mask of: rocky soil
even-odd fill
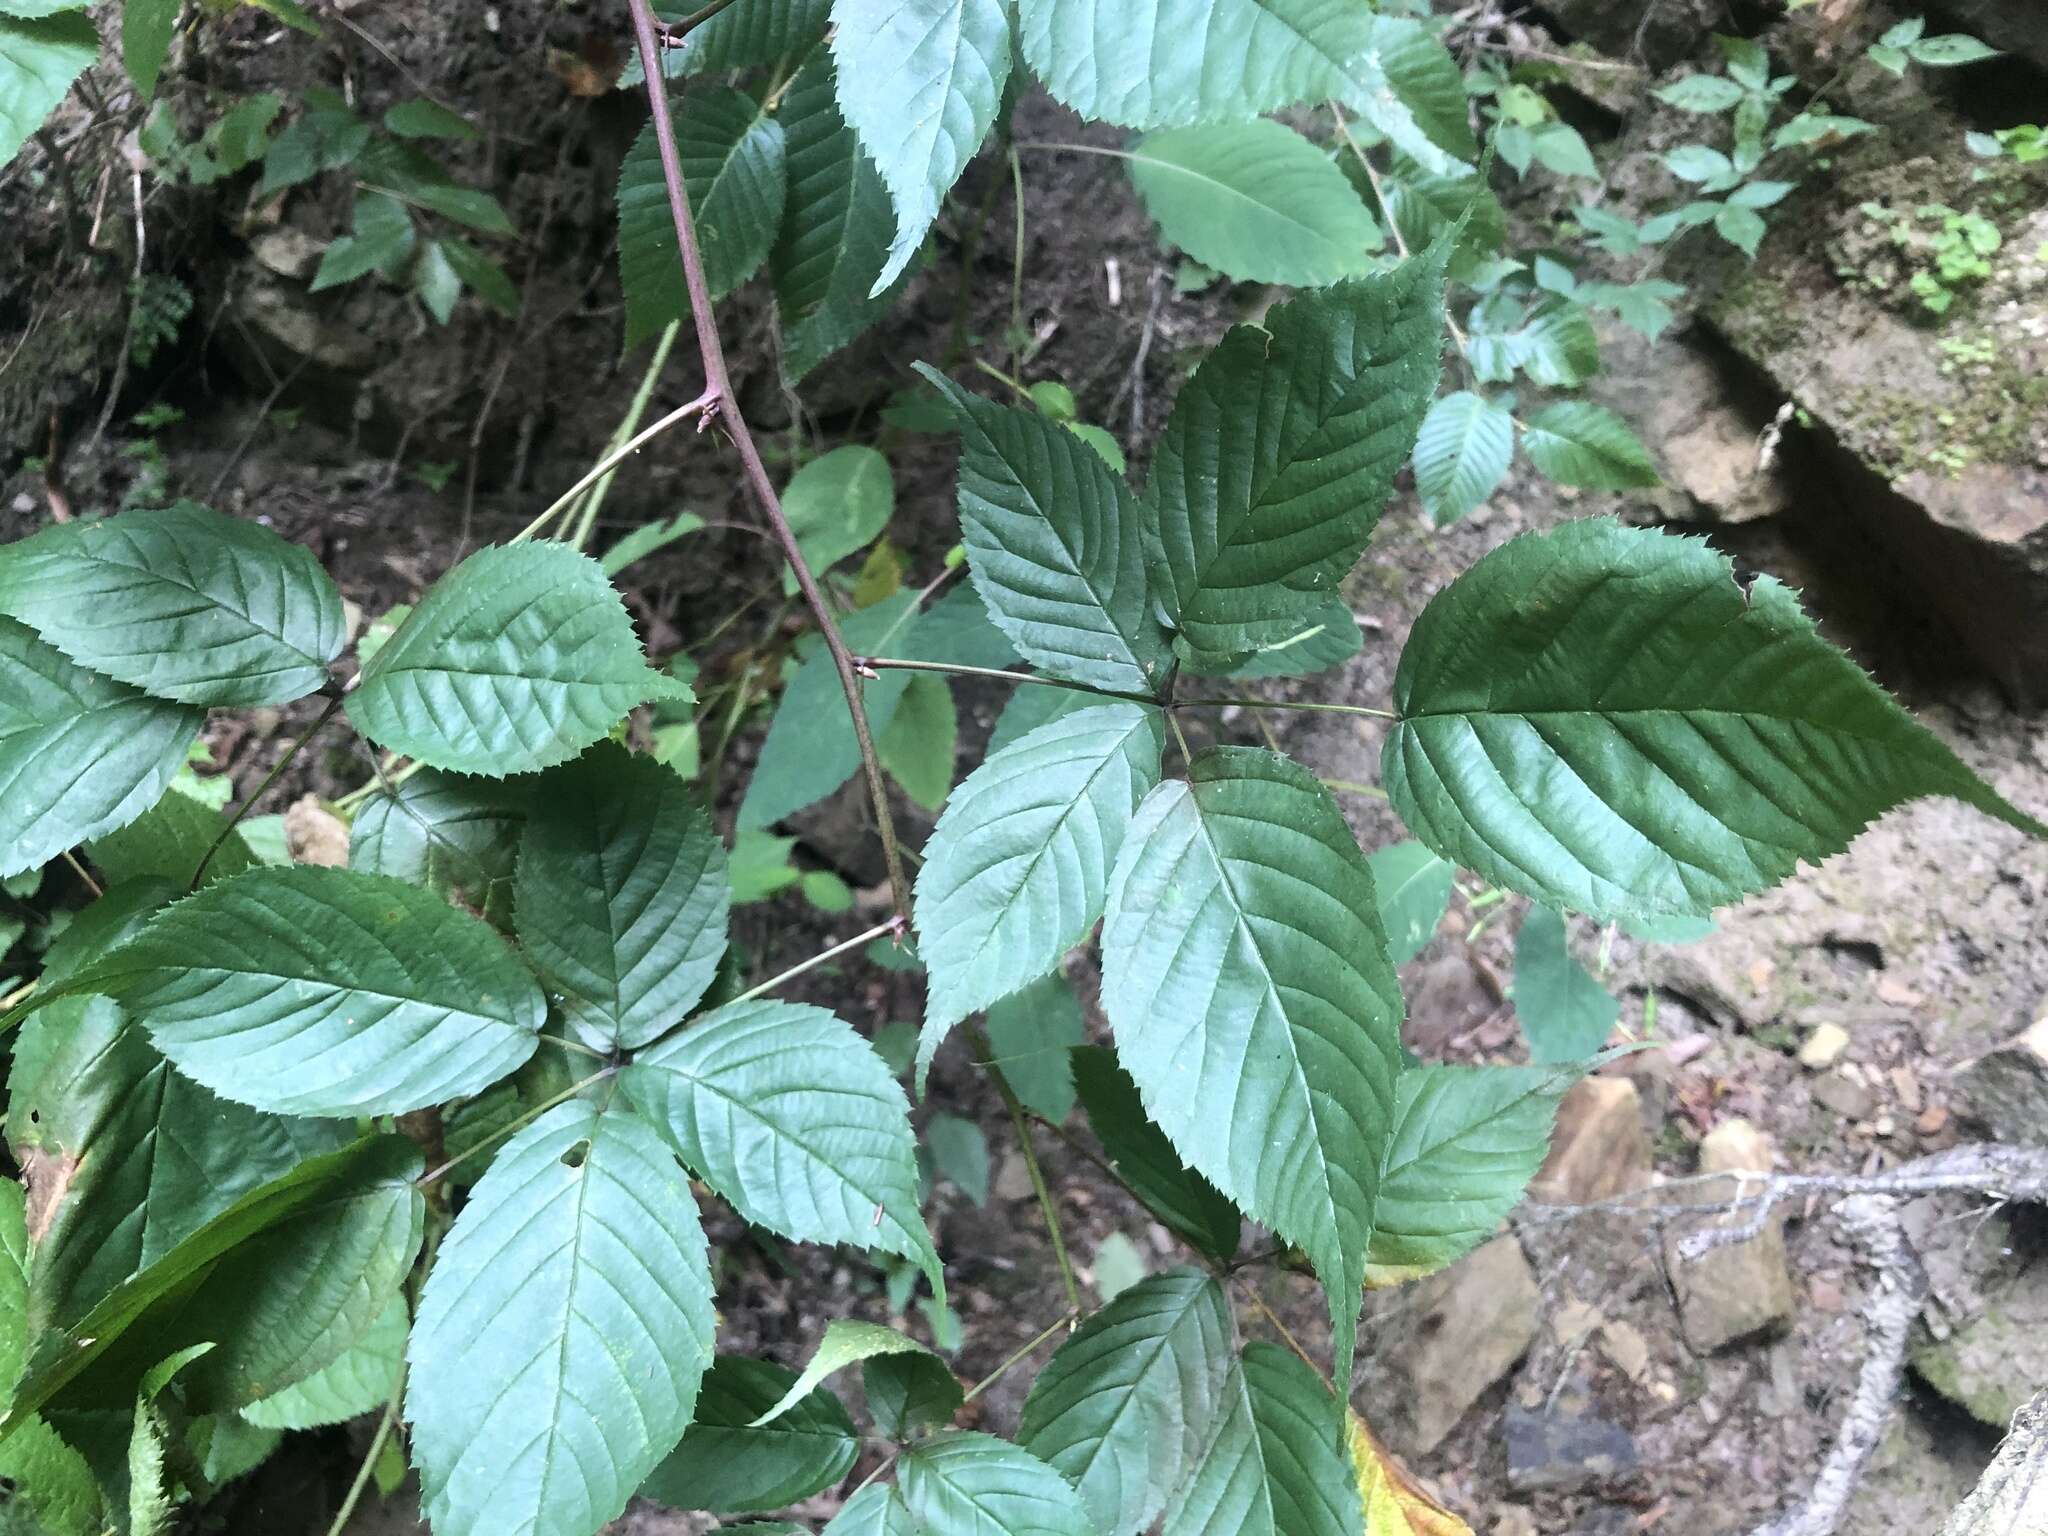
[[[1573,1092],[1533,1204],[1494,1241],[1440,1278],[1371,1297],[1354,1401],[1441,1497],[1483,1533],[1696,1536],[1749,1531],[1807,1489],[1854,1386],[1876,1277],[1821,1195],[1788,1204],[1750,1239],[1689,1259],[1676,1240],[1690,1222],[1569,1206],[1625,1198],[1656,1214],[1770,1171],[1875,1173],[1974,1136],[2048,1140],[2048,851],[1952,802],[1921,802],[1885,817],[1842,856],[1721,917],[1710,936],[1678,946],[1580,930],[1580,952],[1603,956],[1627,1037],[1648,1043]],[[1693,289],[1684,323],[1654,346],[1617,332],[1594,393],[1633,419],[1667,474],[1663,492],[1574,495],[1518,472],[1479,513],[1437,532],[1403,492],[1347,590],[1369,642],[1341,671],[1288,688],[1320,698],[1383,706],[1404,635],[1431,594],[1507,537],[1595,511],[1686,528],[1800,589],[1818,619],[2012,802],[2048,816],[2048,199],[2040,171],[1972,177],[1963,131],[2027,119],[2048,96],[2048,26],[2032,7],[1950,0],[1937,8],[2013,53],[1974,81],[1895,83],[1864,65],[1843,76],[1847,107],[1885,125],[1785,204],[1755,263],[1688,247],[1672,264]],[[118,162],[94,251],[58,217],[48,181],[0,183],[0,333],[0,512],[11,538],[67,503],[108,507],[144,472],[315,546],[366,615],[408,599],[465,550],[515,531],[599,452],[642,361],[619,358],[607,191],[638,117],[622,100],[574,95],[566,65],[596,45],[573,9],[502,5],[488,37],[459,20],[350,8],[352,43],[330,58],[272,45],[274,28],[246,10],[184,74],[192,112],[205,88],[349,84],[366,104],[431,92],[493,124],[472,165],[512,210],[528,304],[516,326],[470,312],[436,330],[387,289],[308,294],[305,253],[339,228],[340,209],[316,194],[255,210],[238,190],[165,194],[142,210],[151,269],[178,272],[198,301],[177,347],[130,375],[102,433],[136,241]],[[2038,1211],[1946,1195],[1914,1201],[1906,1223],[1931,1272],[1903,1404],[1842,1528],[1850,1536],[1934,1532],[1989,1462],[2006,1420],[2048,1377],[2048,1229]],[[1220,288],[1184,295],[1113,163],[1096,156],[1031,156],[1025,166],[1023,315],[1030,377],[1062,378],[1144,469],[1145,449],[1191,360],[1265,296]],[[800,416],[776,382],[758,302],[728,306],[749,409],[791,447],[844,434],[879,440],[898,470],[897,543],[928,573],[954,539],[948,446],[876,423],[911,360],[943,357],[958,326],[982,355],[1004,360],[1015,209],[997,167],[972,170],[930,262],[885,332],[820,374]],[[1512,36],[1587,64],[1570,108],[1595,136],[1609,202],[1631,209],[1668,191],[1654,160],[1682,126],[1647,97],[1661,73],[1708,55],[1712,28],[1768,26],[1773,53],[1815,84],[1897,16],[1875,0],[1779,9],[1711,0],[1543,0]],[[930,1109],[978,1119],[997,1155],[986,1205],[941,1181],[934,1222],[963,1299],[962,1377],[979,1379],[1063,1309],[1002,1111],[959,1041],[941,1055]],[[622,476],[605,511],[615,529],[688,507],[719,525],[639,573],[631,600],[655,648],[694,648],[770,569],[713,443],[669,437]],[[797,1362],[833,1315],[888,1316],[877,1272],[844,1256],[783,1250],[725,1225],[722,1347]],[[1457,899],[1443,933],[1405,968],[1411,1045],[1449,1059],[1514,1059],[1511,920]],[[1994,277],[1938,323],[1900,303],[1901,251],[1862,209],[1933,200],[1982,210],[2005,236]],[[362,1440],[340,1431],[272,1464],[219,1511],[229,1530],[322,1530]],[[1172,1262],[1173,1244],[1064,1144],[1041,1144],[1086,1281],[1119,1237],[1148,1265]],[[1217,724],[1231,740],[1276,740],[1332,780],[1376,782],[1380,728],[1334,716],[1242,717]],[[862,965],[811,978],[812,995],[868,1028],[917,1016],[915,978]],[[745,909],[737,932],[764,972],[852,929],[793,903]],[[878,872],[856,798],[804,817],[801,856],[866,886]],[[246,792],[264,775],[294,720],[215,731],[215,762]],[[1274,1274],[1258,1298],[1314,1348],[1326,1328],[1308,1283]],[[1020,106],[1020,139],[1116,143],[1035,98]],[[360,782],[368,765],[339,753],[266,803]],[[1403,835],[1380,800],[1343,797],[1367,848]],[[1512,203],[1521,239],[1539,244],[1558,208],[1539,190]],[[712,1522],[643,1508],[619,1528],[648,1536],[707,1530]],[[1014,1429],[1022,1390],[1008,1377],[977,1404],[992,1429]],[[70,124],[81,204],[95,196],[92,123]],[[359,1515],[353,1531],[415,1530],[404,1496]],[[695,394],[694,366],[678,357],[657,388],[657,410]],[[777,635],[715,642],[709,675]],[[125,423],[158,402],[185,418],[149,435]],[[969,700],[968,742],[984,737],[1000,699]],[[740,741],[719,788],[727,812],[752,747]],[[1702,1172],[1730,1185],[1662,1185]]]

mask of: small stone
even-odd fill
[[[1915,1131],[1923,1137],[1936,1137],[1947,1129],[1952,1113],[1946,1105],[1934,1105],[1919,1113],[1915,1121]]]
[[[1660,1378],[1650,1384],[1650,1395],[1660,1404],[1667,1407],[1676,1404],[1681,1396],[1676,1382]]]
[[[1898,1106],[1907,1113],[1917,1115],[1923,1107],[1922,1091],[1916,1074],[1910,1067],[1902,1065],[1889,1069],[1887,1077]]]
[[[260,265],[282,277],[303,280],[313,275],[323,257],[324,245],[303,231],[287,225],[259,233],[251,242],[251,254]]]
[[[2048,1145],[2048,1017],[2044,1017],[2019,1036],[1960,1068],[1954,1080],[1967,1118],[1983,1127],[1994,1140],[2033,1146]]]
[[[1386,1316],[1374,1345],[1387,1412],[1375,1421],[1396,1451],[1408,1457],[1422,1456],[1440,1444],[1469,1409],[1522,1358],[1538,1334],[1538,1287],[1518,1241],[1510,1235],[1490,1241],[1448,1269],[1401,1292],[1399,1311]]]
[[[1833,1023],[1821,1023],[1812,1030],[1798,1052],[1799,1063],[1810,1070],[1821,1071],[1833,1065],[1850,1043],[1848,1031]]]
[[[1628,1476],[1635,1471],[1639,1461],[1633,1439],[1619,1425],[1588,1413],[1575,1413],[1565,1410],[1530,1410],[1511,1404],[1502,1417],[1509,1485],[1517,1493],[1575,1491]]]
[[[1814,1102],[1843,1120],[1855,1122],[1867,1120],[1874,1107],[1873,1095],[1863,1084],[1838,1069],[1820,1076],[1811,1091]]]
[[[349,861],[349,830],[345,823],[322,806],[317,796],[309,793],[292,804],[284,813],[284,831],[287,852],[295,863],[338,868],[346,867]]]
[[[1647,1370],[1650,1358],[1650,1347],[1642,1332],[1624,1320],[1610,1320],[1600,1328],[1599,1343],[1602,1352],[1628,1378],[1639,1381]]]
[[[1597,1308],[1571,1295],[1556,1311],[1551,1321],[1554,1333],[1560,1342],[1569,1343],[1594,1332],[1605,1319]]]
[[[1521,1505],[1502,1505],[1497,1507],[1494,1523],[1491,1528],[1490,1536],[1539,1536],[1540,1528],[1532,1511]]]
[[[1546,1204],[1575,1204],[1603,1200],[1647,1186],[1650,1176],[1650,1153],[1642,1122],[1638,1089],[1625,1077],[1594,1076],[1577,1082],[1560,1103],[1551,1149],[1529,1190],[1530,1198]]]
[[[999,1168],[993,1184],[993,1193],[1000,1199],[1012,1201],[1030,1199],[1034,1193],[1028,1170],[1020,1154],[1014,1150],[1006,1154]]]
[[[1711,1353],[1747,1339],[1781,1332],[1793,1319],[1794,1301],[1780,1218],[1774,1214],[1753,1237],[1721,1244],[1691,1258],[1685,1255],[1685,1239],[1696,1231],[1745,1229],[1753,1219],[1754,1211],[1740,1208],[1699,1223],[1675,1224],[1665,1232],[1666,1257],[1686,1343],[1697,1352]],[[1731,1176],[1671,1193],[1671,1198],[1709,1205],[1739,1198],[1755,1184],[1732,1175],[1768,1173],[1774,1158],[1769,1138],[1746,1120],[1732,1119],[1716,1127],[1701,1145],[1700,1171]]]
[[[1844,1305],[1844,1294],[1839,1283],[1824,1277],[1815,1277],[1808,1282],[1808,1304],[1815,1312],[1840,1313]]]
[[[1874,989],[1879,1000],[1893,1007],[1911,1009],[1923,1006],[1926,1000],[1921,992],[1896,977],[1884,976],[1879,978]]]

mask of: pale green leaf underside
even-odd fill
[[[434,767],[498,777],[555,765],[605,736],[626,712],[649,699],[676,696],[679,687],[648,667],[624,605],[596,562],[554,542],[487,548],[460,563],[430,589],[402,626],[366,665],[346,707],[351,720],[370,740]]]
[[[1343,1409],[1310,1367],[1278,1345],[1259,1341],[1249,1344],[1227,1378],[1217,1428],[1192,1478],[1174,1498],[1162,1536],[1356,1536],[1365,1526],[1344,1438]]]
[[[1437,380],[1444,245],[1389,270],[1274,307],[1260,327],[1234,327],[1183,387],[1161,437],[1148,497],[1156,511],[1161,581],[1185,639],[1199,651],[1231,653],[1286,640],[1322,614],[1369,538],[1430,401]]]
[[[859,1490],[827,1525],[820,1536],[919,1536],[919,1528],[894,1484],[877,1483]]]
[[[1579,1074],[1575,1069],[1496,1066],[1472,1067],[1432,1064],[1404,1069],[1397,1084],[1397,1121],[1384,1163],[1368,1272],[1377,1281],[1407,1278],[1441,1269],[1492,1236],[1546,1157],[1557,1104]]]
[[[0,875],[13,875],[39,866],[77,844],[135,821],[157,800],[184,761],[186,749],[205,720],[200,708],[148,698],[132,688],[78,667],[20,623],[0,617]]]
[[[838,1243],[899,1254],[922,1265],[941,1296],[943,1275],[918,1208],[915,1151],[904,1093],[874,1049],[847,1024],[823,1010],[805,1005],[762,1000],[728,1005],[640,1053],[621,1075],[628,1097],[674,1142],[684,1161],[748,1220],[799,1241]]]
[[[1406,964],[1434,935],[1447,910],[1454,883],[1454,869],[1447,861],[1415,841],[1404,841],[1376,849],[1369,859],[1380,904],[1381,919],[1389,940],[1391,961],[1396,965]]]
[[[753,1421],[754,1428],[769,1425],[782,1419],[831,1375],[849,1365],[891,1355],[921,1355],[937,1360],[926,1347],[889,1327],[840,1317],[829,1322],[816,1350],[797,1379],[790,1383],[783,1395]]]
[[[990,756],[954,793],[925,850],[914,903],[920,951],[932,978],[918,1057],[921,1077],[940,1043],[957,1021],[1050,972],[1069,948],[1082,941],[1099,918],[1111,870],[1137,804],[1159,779],[1164,721],[1158,709],[1111,702],[1067,714]]]
[[[240,1417],[255,1426],[283,1430],[310,1429],[343,1422],[383,1406],[390,1400],[398,1379],[409,1331],[409,1319],[403,1298],[394,1295],[365,1334],[327,1367],[280,1392],[242,1408]]]
[[[638,1048],[678,1023],[709,987],[724,952],[730,899],[726,852],[691,786],[664,764],[611,743],[603,743],[542,781],[521,842],[516,890],[517,934],[577,1035],[597,1049]]]
[[[1653,487],[1661,482],[1653,460],[1627,424],[1615,413],[1587,400],[1564,400],[1544,406],[1529,417],[1523,435],[1523,447],[1531,462],[1547,477],[1565,485],[1614,490]]]
[[[1330,1296],[1339,1380],[1347,1376],[1382,1149],[1392,1126],[1401,1008],[1368,865],[1327,791],[1304,768],[1264,751],[1219,747],[1196,757],[1187,782],[1167,781],[1148,796],[1135,817],[1113,876],[1103,939],[1103,997],[1120,1059],[1139,1087],[1147,1111],[1186,1161],[1250,1215],[1308,1253]]]
[[[992,125],[1012,66],[1010,15],[1002,0],[834,0],[832,50],[838,70],[837,94],[842,115],[876,165],[896,209],[896,236],[871,292],[880,293],[907,267],[939,212],[940,204]]]
[[[1015,1446],[982,1433],[945,1432],[920,1442],[901,1457],[898,1473],[899,1494],[910,1512],[914,1530],[931,1532],[933,1536],[981,1536],[1099,1536],[1072,1486],[1044,1462]]]
[[[1402,718],[1384,747],[1383,784],[1415,836],[1457,864],[1544,902],[1606,919],[1705,914],[1790,876],[1799,862],[1838,853],[1873,817],[1916,795],[1948,794],[2038,836],[2045,829],[2000,798],[1816,631],[1791,591],[1767,576],[1743,591],[1728,560],[1702,542],[1594,518],[1514,540],[1478,563],[1431,601],[1417,623],[1400,662],[1393,700]]]
[[[1384,237],[1364,204],[1326,154],[1290,128],[1268,119],[1242,123],[1169,129],[1149,134],[1131,147],[1129,165],[1134,184],[1164,238],[1200,262],[1238,280],[1315,287],[1363,272]]]
[[[1446,526],[1476,509],[1493,491],[1508,472],[1514,449],[1514,425],[1511,413],[1471,391],[1458,391],[1438,399],[1426,414],[1417,437],[1413,455],[1417,490],[1430,517],[1438,527]]]
[[[1148,593],[1141,507],[1123,480],[1086,443],[1040,413],[1002,406],[963,390],[935,370],[919,364],[919,371],[944,394],[962,434],[958,495],[962,531],[973,581],[995,623],[1025,659],[1055,677],[1111,689],[1146,692],[1164,676],[1171,650]]]
[[[1155,1519],[1194,1468],[1216,1430],[1228,1376],[1234,1367],[1232,1314],[1228,1299],[1212,1277],[1199,1269],[1182,1267],[1144,1278],[1092,1316],[1051,1356],[1032,1385],[1018,1431],[1019,1443],[1075,1485],[1100,1536],[1131,1536]]]
[[[423,1292],[409,1350],[410,1370],[405,1407],[428,1520],[438,1536],[581,1536],[612,1520],[687,1428],[712,1353],[715,1319],[705,1244],[686,1175],[656,1131],[624,1108],[573,1100],[554,1109],[502,1146],[444,1241]]]
[[[546,1000],[512,949],[491,928],[426,891],[391,878],[312,866],[261,868],[207,887],[160,913],[135,937],[74,979],[72,986],[116,996],[181,1072],[228,1098],[278,1113],[337,1116],[400,1113],[480,1091],[531,1057],[545,1016]]]
[[[30,626],[76,663],[160,697],[205,706],[255,706],[287,703],[320,687],[347,637],[339,592],[311,552],[258,525],[183,502],[167,508],[54,525],[0,553],[0,611]]]

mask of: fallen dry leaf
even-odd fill
[[[1401,1463],[1375,1438],[1366,1422],[1355,1412],[1348,1412],[1348,1443],[1364,1512],[1363,1536],[1474,1536],[1471,1527],[1461,1518],[1441,1506],[1415,1483]]]

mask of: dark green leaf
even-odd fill
[[[601,557],[600,563],[607,576],[615,576],[639,561],[704,527],[704,520],[693,513],[683,512],[670,517],[643,524],[622,536]]]
[[[1423,842],[1489,881],[1600,919],[1705,914],[1836,852],[1881,812],[1918,795],[1949,794],[2037,836],[2045,829],[2000,798],[1818,633],[1789,590],[1769,576],[1738,586],[1731,563],[1703,542],[1592,518],[1509,542],[1435,596],[1414,627],[1397,672],[1393,701],[1402,718],[1385,744],[1383,779],[1398,813]]]
[[[675,110],[677,146],[713,303],[745,282],[766,258],[782,215],[785,196],[783,127],[752,98],[730,87],[699,85],[677,96]],[[625,345],[629,347],[690,315],[678,245],[652,123],[642,130],[623,161],[617,193],[621,279],[626,301]]]
[[[1660,100],[1690,113],[1717,113],[1729,110],[1743,99],[1744,91],[1735,82],[1724,77],[1694,73],[1652,92]]]
[[[951,786],[957,747],[958,719],[950,687],[943,677],[930,674],[914,674],[906,687],[898,707],[887,728],[875,740],[880,763],[912,800],[929,811],[937,811],[946,799]]]
[[[819,574],[870,543],[886,526],[895,508],[894,481],[886,458],[872,447],[844,443],[806,464],[791,479],[781,495],[784,513],[813,572]],[[796,592],[794,576],[784,572],[785,595]]]
[[[285,704],[321,686],[347,638],[339,593],[311,552],[254,523],[183,501],[168,508],[54,525],[0,553],[0,610],[26,624],[77,664],[168,699],[209,706]]]
[[[1090,1124],[1109,1161],[1153,1214],[1207,1256],[1227,1260],[1236,1255],[1242,1222],[1235,1206],[1200,1174],[1185,1168],[1164,1133],[1147,1117],[1136,1085],[1108,1048],[1081,1045],[1070,1052],[1076,1088]]]
[[[882,293],[907,267],[939,212],[940,204],[992,126],[1008,79],[1012,55],[1010,17],[1002,0],[833,0],[831,16],[839,109],[879,171],[896,210],[896,235],[870,293]]]
[[[679,52],[682,74],[714,73],[774,64],[786,55],[802,51],[824,34],[829,12],[829,0],[750,0],[714,15],[689,34],[687,46]],[[697,8],[694,3],[656,6],[666,20],[679,20]]]
[[[1397,1084],[1397,1126],[1387,1149],[1368,1265],[1369,1284],[1385,1285],[1439,1271],[1491,1237],[1547,1156],[1556,1106],[1579,1074],[1576,1070],[1495,1066],[1476,1067],[1429,1064],[1405,1069]]]
[[[421,1480],[423,1513],[438,1536],[496,1536],[509,1532],[590,1533],[617,1515],[690,1425],[701,1381],[711,1363],[716,1322],[705,1243],[686,1175],[655,1131],[626,1109],[574,1101],[557,1106],[502,1147],[442,1244],[421,1296],[411,1343],[405,1410]]]
[[[1354,1536],[1365,1527],[1357,1486],[1346,1451],[1344,1408],[1309,1366],[1281,1347],[1261,1341],[1249,1344],[1226,1386],[1226,1406],[1219,1427],[1192,1480],[1180,1493],[1163,1528],[1164,1536]]]
[[[1320,287],[1366,270],[1385,236],[1328,155],[1288,127],[1264,118],[1239,123],[1169,129],[1142,137],[1130,150],[1130,173],[1148,211],[1159,222],[1163,237],[1196,260],[1238,280]]]
[[[313,1155],[337,1149],[349,1139],[345,1126],[264,1114],[220,1098],[172,1069],[115,1004],[102,997],[63,997],[27,1020],[16,1046],[7,1113],[10,1147],[37,1187],[37,1257],[29,1315],[36,1330],[74,1325],[131,1275],[149,1267],[240,1199]]]
[[[648,700],[677,696],[679,686],[648,667],[624,605],[596,562],[554,542],[481,549],[434,584],[396,633],[365,666],[346,706],[351,721],[374,742],[434,767],[497,777],[562,763],[605,736],[627,711]]]
[[[368,873],[388,875],[434,890],[485,913],[501,907],[511,891],[529,792],[525,786],[422,769],[396,783],[391,792],[377,790],[358,808],[351,827],[349,868]]]
[[[481,137],[479,131],[463,117],[435,102],[422,98],[394,104],[384,112],[383,123],[388,131],[406,138],[473,140]]]
[[[1103,999],[1121,1060],[1137,1084],[1147,1110],[1180,1155],[1253,1217],[1308,1254],[1329,1294],[1338,1380],[1348,1379],[1381,1150],[1392,1128],[1402,1009],[1369,867],[1327,789],[1288,759],[1254,749],[1218,747],[1191,762],[1188,781],[1168,781],[1152,791],[1134,818],[1112,879],[1103,939]]]
[[[1074,1484],[1099,1536],[1131,1536],[1150,1525],[1193,1471],[1225,1412],[1224,1389],[1234,1365],[1231,1304],[1216,1281],[1202,1270],[1184,1266],[1140,1280],[1086,1320],[1041,1369],[1024,1406],[1018,1437],[1020,1444]]]
[[[899,1441],[925,1429],[947,1425],[961,1407],[964,1395],[961,1383],[937,1356],[924,1352],[877,1355],[862,1363],[863,1391],[878,1433]]]
[[[418,888],[388,877],[310,866],[262,868],[210,886],[156,915],[141,933],[73,978],[72,988],[104,991],[124,1004],[181,1072],[228,1098],[281,1114],[397,1114],[480,1090],[526,1061],[536,1047],[546,1001],[513,951],[489,927]]]
[[[970,1120],[941,1112],[930,1115],[924,1129],[924,1141],[936,1176],[949,1180],[975,1207],[985,1207],[989,1200],[991,1163],[986,1136],[978,1124]]]
[[[1565,922],[1559,914],[1541,905],[1530,907],[1518,931],[1515,954],[1514,1005],[1529,1043],[1531,1060],[1540,1065],[1577,1061],[1593,1056],[1605,1044],[1619,1016],[1619,1002],[1569,952]]]
[[[1023,658],[1056,677],[1110,689],[1148,690],[1164,676],[1171,656],[1147,589],[1141,507],[1126,485],[1084,442],[1036,411],[1005,407],[964,391],[933,369],[918,367],[944,394],[962,434],[958,504],[972,578],[997,627],[1010,638]]]
[[[984,1434],[950,1431],[924,1441],[904,1453],[898,1464],[898,1487],[916,1530],[934,1533],[999,1533],[1003,1536],[1098,1536],[1073,1488],[1058,1473],[1022,1449]]]
[[[1076,1095],[1069,1051],[1085,1041],[1085,1031],[1079,1002],[1064,974],[1057,971],[988,1006],[985,1026],[993,1056],[990,1065],[998,1068],[1021,1104],[1057,1125],[1072,1111]]]
[[[1054,970],[1066,950],[1084,939],[1100,915],[1112,865],[1138,803],[1158,780],[1165,734],[1160,712],[1137,704],[1109,703],[1064,716],[991,756],[960,785],[927,845],[914,899],[919,949],[932,977],[919,1058],[920,1082],[943,1038],[958,1021]]]
[[[1274,307],[1261,327],[1233,328],[1184,385],[1161,437],[1148,495],[1157,512],[1163,591],[1187,643],[1205,652],[1234,653],[1290,638],[1321,613],[1366,544],[1434,393],[1439,366],[1444,246],[1388,271]]]
[[[86,850],[109,884],[148,878],[166,879],[183,889],[190,887],[203,859],[225,832],[226,837],[205,867],[205,879],[213,881],[231,877],[255,866],[258,861],[238,831],[230,831],[223,813],[179,790],[175,783],[140,819],[90,842]]]
[[[309,287],[314,292],[345,284],[374,272],[396,278],[415,247],[417,232],[413,217],[400,197],[383,191],[365,189],[356,196],[351,215],[351,234],[334,241],[327,249]]]
[[[251,1425],[282,1430],[319,1428],[351,1419],[388,1404],[398,1383],[410,1326],[404,1298],[394,1295],[372,1325],[347,1351],[319,1372],[244,1408],[240,1416]]]
[[[121,15],[122,62],[144,101],[153,96],[173,35],[183,0],[124,0]]]
[[[1453,523],[1484,502],[1507,474],[1514,450],[1514,424],[1511,412],[1475,393],[1461,390],[1436,400],[1421,424],[1414,449],[1415,485],[1432,520],[1439,528]]]
[[[845,1023],[821,1009],[793,1003],[758,1001],[728,1005],[640,1053],[620,1075],[629,1098],[674,1142],[685,1163],[750,1221],[799,1241],[837,1243],[898,1254],[922,1265],[941,1295],[944,1277],[917,1206],[915,1152],[904,1093],[872,1048]]]
[[[827,356],[848,343],[875,321],[895,295],[896,283],[877,295],[870,294],[887,260],[894,224],[888,190],[837,109],[835,71],[829,51],[821,47],[811,54],[785,94],[782,110],[789,189],[782,226],[769,256],[783,336],[785,367],[792,381],[799,381]],[[713,21],[747,12],[772,13],[773,5],[734,7]],[[825,6],[817,0],[781,0],[785,3],[816,4],[821,28]]]
[[[37,867],[79,843],[129,824],[153,805],[184,761],[187,749],[205,719],[201,708],[148,698],[127,686],[77,666],[22,624],[0,617],[0,875],[14,875]]]
[[[444,235],[435,242],[448,265],[463,284],[501,313],[509,317],[516,317],[520,309],[520,292],[501,265],[487,257],[471,242],[453,235]]]
[[[797,1379],[795,1373],[765,1361],[720,1354],[704,1379],[690,1428],[641,1488],[641,1496],[673,1508],[739,1513],[779,1509],[840,1482],[852,1467],[860,1444],[843,1405],[829,1392],[815,1390],[773,1424],[756,1427],[752,1422],[773,1405]]]
[[[382,191],[404,203],[417,206],[487,234],[510,235],[514,231],[501,205],[489,193],[454,181],[440,164],[415,146],[395,138],[373,139],[358,157],[363,186]]]
[[[1628,425],[1612,411],[1586,400],[1561,400],[1533,412],[1524,425],[1523,449],[1540,471],[1560,484],[1614,490],[1658,486],[1660,478],[1647,452]]]
[[[575,762],[555,771],[537,788],[519,854],[516,908],[519,939],[570,1026],[589,1045],[606,1051],[643,1046],[679,1022],[708,990],[725,950],[730,899],[725,851],[693,788],[662,763],[604,742]]]

